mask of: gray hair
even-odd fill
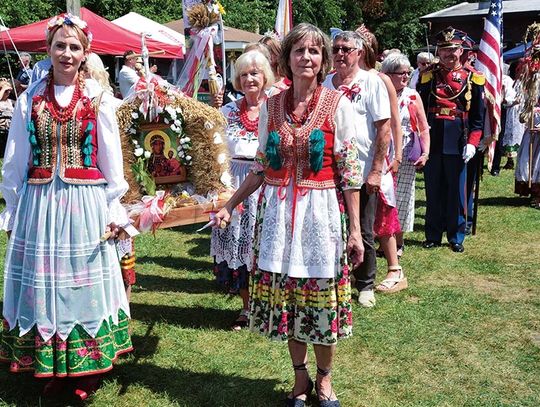
[[[393,73],[398,71],[401,67],[405,67],[405,69],[410,69],[411,65],[409,59],[404,55],[400,53],[391,53],[382,61],[381,68],[382,73]]]
[[[28,58],[31,62],[32,58],[31,55],[27,52],[22,52],[19,54],[20,56],[21,61],[24,58]]]
[[[261,52],[256,50],[252,50],[242,54],[235,62],[235,70],[233,80],[233,85],[236,90],[241,91],[240,80],[240,76],[252,67],[255,67],[262,72],[264,79],[264,88],[269,88],[274,83],[275,79],[267,57]]]
[[[417,54],[417,62],[422,61],[420,60],[424,61],[433,62],[434,58],[435,58],[433,54],[429,52],[421,52]]]
[[[333,44],[337,40],[341,40],[346,42],[353,41],[358,49],[363,49],[363,40],[361,36],[357,33],[353,31],[342,31],[335,35],[333,39]]]

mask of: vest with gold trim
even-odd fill
[[[65,182],[69,184],[94,185],[107,183],[102,173],[97,167],[98,144],[96,119],[98,106],[100,100],[99,96],[91,100],[86,96],[81,96],[74,111],[74,115],[63,123],[54,118],[44,95],[35,95],[32,100],[31,119],[28,125],[29,136],[32,153],[28,175],[28,184],[45,184],[50,183],[56,174]]]
[[[339,185],[339,179],[336,161],[334,155],[334,119],[341,93],[322,87],[321,92],[316,106],[305,124],[300,127],[295,127],[287,121],[285,108],[287,91],[283,92],[268,99],[268,124],[269,140],[273,131],[279,135],[279,143],[277,147],[281,163],[280,167],[270,165],[266,168],[264,176],[265,182],[270,185],[284,187],[293,182],[295,187],[310,189],[327,189],[334,188]],[[320,144],[315,146],[319,143],[324,143],[322,149]],[[267,159],[268,157],[268,143],[267,145]],[[314,171],[313,167],[320,168]]]

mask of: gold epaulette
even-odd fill
[[[472,72],[471,79],[474,84],[481,86],[485,84],[485,76],[482,72],[474,71],[476,72]]]
[[[432,80],[433,76],[433,72],[432,71],[428,71],[423,73],[422,72],[420,83],[423,84],[424,84]]]

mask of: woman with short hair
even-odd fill
[[[349,259],[356,264],[362,263],[364,250],[360,234],[359,213],[359,190],[362,184],[360,163],[355,142],[355,129],[349,118],[353,116],[352,104],[341,93],[324,88],[322,83],[331,66],[331,48],[329,40],[319,29],[310,24],[302,23],[293,28],[283,41],[279,68],[292,82],[290,89],[268,99],[261,109],[259,124],[259,146],[252,171],[223,209],[216,214],[216,223],[230,222],[233,208],[261,186],[256,228],[254,268],[250,288],[250,329],[274,340],[287,341],[295,375],[295,386],[285,401],[287,406],[303,406],[314,386],[307,370],[307,344],[313,344],[317,363],[317,378],[315,386],[322,407],[340,406],[330,381],[337,340],[352,335],[352,316]]]

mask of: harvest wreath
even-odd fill
[[[219,111],[203,103],[185,96],[172,88],[166,88],[154,81],[123,103],[116,112],[122,143],[125,177],[130,187],[123,200],[131,216],[137,218],[136,226],[142,231],[160,227],[168,227],[208,220],[208,210],[217,209],[229,195],[231,178],[228,171],[228,153],[224,139],[225,119]]]

